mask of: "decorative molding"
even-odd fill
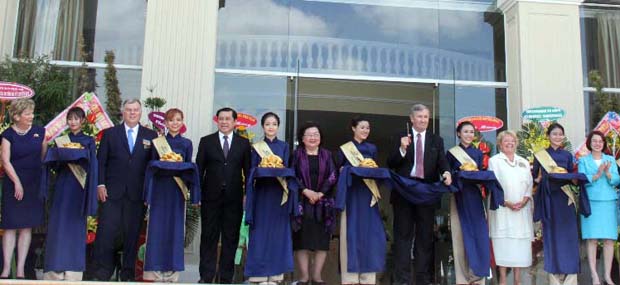
[[[505,71],[503,65],[495,62],[491,59],[449,50],[413,45],[321,37],[301,36],[286,36],[238,35],[228,36],[220,35],[217,40],[218,48],[216,67],[224,69],[279,71],[293,71],[296,67],[296,62],[299,60],[302,71],[316,73],[352,74],[365,76],[431,78],[440,78],[473,81],[493,81],[497,78],[502,78]]]
[[[497,5],[498,9],[504,13],[510,9],[518,3],[537,3],[542,4],[565,5],[582,5],[583,0],[497,0]]]
[[[493,1],[484,2],[482,1],[460,0],[379,0],[381,1],[373,0],[304,0],[308,2],[321,2],[342,4],[361,5],[369,5],[389,7],[415,8],[422,9],[454,10],[461,11],[469,11],[484,12],[496,9]]]

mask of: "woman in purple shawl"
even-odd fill
[[[302,285],[309,284],[310,276],[309,272],[310,252],[314,252],[314,260],[311,275],[313,284],[325,284],[321,276],[321,272],[326,259],[332,232],[335,226],[335,213],[333,195],[333,187],[337,180],[335,168],[330,151],[321,147],[321,129],[316,123],[307,122],[299,130],[298,135],[299,145],[293,156],[292,166],[299,181],[301,191],[300,200],[300,210],[302,214],[294,223],[300,229],[293,234],[293,247],[300,274],[297,284]]]

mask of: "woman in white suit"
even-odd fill
[[[579,159],[578,167],[578,171],[586,175],[589,181],[586,185],[586,190],[589,197],[591,208],[591,214],[588,218],[581,215],[581,219],[582,239],[587,239],[587,250],[588,260],[591,272],[592,284],[600,284],[600,280],[597,273],[596,266],[596,253],[598,240],[603,240],[604,247],[603,251],[604,259],[605,282],[608,284],[613,284],[611,277],[611,266],[613,258],[614,248],[614,242],[617,238],[617,212],[618,210],[616,205],[617,195],[614,187],[620,182],[620,178],[615,160],[612,156],[603,153],[607,148],[604,135],[598,131],[593,131],[587,136],[586,146],[592,153]]]
[[[502,131],[497,138],[499,153],[490,158],[488,170],[494,171],[496,177],[503,189],[505,201],[503,206],[494,211],[488,211],[489,231],[494,251],[495,261],[500,270],[499,285],[507,285],[506,275],[507,267],[512,267],[514,271],[514,284],[521,284],[521,268],[531,267],[532,259],[531,242],[533,238],[532,186],[533,181],[528,160],[516,154],[516,150],[518,143],[517,135],[512,131]]]

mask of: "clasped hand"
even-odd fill
[[[525,207],[527,204],[529,200],[529,198],[528,197],[524,197],[521,201],[517,202],[514,202],[504,201],[504,207],[506,207],[514,211],[518,211]]]
[[[304,189],[302,193],[310,202],[312,204],[314,204],[318,202],[324,195],[323,193],[314,191],[309,189]]]

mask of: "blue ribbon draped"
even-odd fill
[[[384,168],[370,168],[358,167],[344,166],[341,171],[339,179],[337,185],[337,192],[335,200],[335,208],[341,211],[345,209],[347,189],[353,185],[354,178],[365,178],[381,180],[387,180],[391,179],[391,175],[389,170]],[[383,183],[389,186],[391,186],[391,183]]]
[[[503,190],[492,171],[455,171],[453,177],[459,192],[454,194],[462,233],[463,243],[469,266],[474,274],[479,277],[489,276],[490,269],[490,246],[488,227],[486,220],[483,201],[478,184],[481,184],[485,186],[490,196],[490,209],[495,210],[504,203],[504,195]]]
[[[421,205],[432,205],[437,203],[445,193],[453,193],[459,191],[454,185],[446,186],[443,182],[425,183],[419,180],[405,177],[402,176],[393,171],[390,172],[392,178],[393,188],[395,190],[404,198],[412,204]]]
[[[39,196],[43,199],[47,199],[48,189],[48,185],[51,179],[51,170],[56,169],[69,163],[73,163],[78,165],[87,171],[87,178],[85,188],[86,194],[82,206],[83,215],[92,216],[96,215],[98,206],[96,189],[97,187],[97,177],[98,167],[96,157],[91,157],[92,155],[89,149],[82,149],[60,148],[55,147],[48,150],[45,157]]]
[[[551,197],[550,193],[553,191],[563,191],[559,188],[566,184],[572,183],[575,179],[579,188],[579,201],[575,201],[579,206],[579,212],[586,217],[590,216],[591,212],[590,204],[588,195],[584,185],[589,182],[587,178],[583,173],[549,173],[548,177],[544,176],[535,194],[535,202],[534,221],[547,220],[551,218],[552,206]]]
[[[295,172],[292,168],[274,168],[256,167],[251,170],[249,175],[246,180],[246,198],[245,221],[251,228],[254,218],[255,204],[255,195],[254,180],[261,178],[274,178],[281,177],[286,179],[289,192],[288,196],[288,200],[286,204],[289,208],[289,212],[294,216],[299,216],[301,212],[296,210],[299,206],[299,200],[298,191],[299,185],[297,182]]]
[[[187,187],[190,195],[189,199],[192,204],[196,204],[200,202],[201,194],[199,173],[196,164],[188,162],[171,162],[165,161],[153,160],[148,163],[145,174],[145,187],[143,197],[145,202],[148,204],[152,204],[152,192],[155,187],[153,186],[156,182],[156,176],[173,176],[180,177]]]

